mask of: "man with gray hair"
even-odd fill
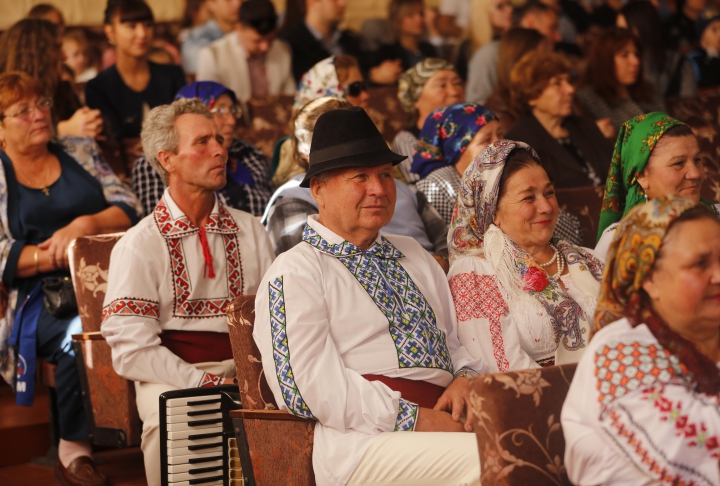
[[[154,211],[124,235],[112,251],[101,331],[112,350],[113,365],[118,374],[135,382],[136,398],[140,418],[143,422],[142,446],[148,485],[160,485],[160,445],[158,399],[160,394],[170,390],[221,385],[234,377],[234,367],[226,320],[226,306],[239,295],[256,293],[261,278],[272,262],[274,255],[267,233],[252,215],[225,206],[214,193],[225,185],[228,155],[212,115],[200,100],[182,99],[171,104],[157,107],[147,115],[141,137],[146,156],[168,186]]]

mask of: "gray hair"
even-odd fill
[[[202,101],[196,98],[188,99],[178,99],[171,104],[158,106],[149,112],[143,123],[141,138],[144,152],[147,159],[166,185],[168,184],[168,174],[158,160],[158,152],[163,151],[177,153],[179,141],[179,136],[174,122],[183,114],[195,114],[202,115],[209,119],[213,119],[213,115]]]

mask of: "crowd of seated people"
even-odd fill
[[[65,485],[108,485],[93,462],[76,361],[65,336],[81,331],[77,309],[60,316],[43,303],[48,283],[69,278],[68,244],[77,237],[125,231],[112,252],[101,328],[118,375],[134,382],[148,485],[160,485],[158,396],[165,391],[233,383],[234,370],[225,311],[238,296],[256,295],[254,337],[270,389],[280,409],[316,421],[312,465],[318,485],[403,484],[479,485],[481,474],[469,397],[472,378],[481,375],[579,363],[562,415],[568,477],[578,484],[640,484],[672,478],[695,484],[717,484],[720,377],[720,230],[717,205],[700,195],[712,173],[698,133],[666,112],[678,96],[690,102],[720,86],[720,10],[702,0],[603,2],[594,7],[571,1],[441,0],[436,10],[417,0],[388,0],[387,15],[359,33],[342,29],[347,0],[288,0],[285,13],[272,0],[191,0],[177,42],[155,36],[160,29],[146,0],[107,0],[102,29],[107,45],[96,47],[97,32],[67,27],[58,8],[41,5],[0,35],[0,266],[9,297],[6,315],[0,317],[0,375],[16,388],[18,405],[32,403],[37,360],[55,363],[60,433],[57,474]],[[556,192],[579,189],[604,194],[600,214],[586,214],[598,230],[595,248],[579,246],[586,238],[572,207],[561,207]],[[251,142],[262,126],[252,110],[263,104],[290,113],[271,157]],[[676,436],[671,407],[677,402],[702,429],[702,448]],[[645,381],[624,371],[628,386],[611,388],[619,363],[630,369],[628,347],[658,371]],[[404,120],[388,136],[377,116]],[[642,434],[648,441],[643,453],[627,434]]]

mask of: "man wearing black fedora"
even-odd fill
[[[475,437],[471,432],[472,415],[468,406],[468,377],[485,371],[482,360],[474,359],[459,342],[453,303],[445,275],[432,257],[413,238],[378,234],[393,216],[396,193],[391,169],[405,157],[390,151],[377,129],[363,109],[329,111],[318,118],[312,138],[309,169],[301,185],[310,188],[320,213],[309,217],[301,243],[279,256],[265,275],[258,289],[254,338],[261,352],[264,371],[280,408],[301,417],[317,420],[314,438],[313,463],[317,485],[397,484],[401,481],[437,485],[479,485],[480,468]]]

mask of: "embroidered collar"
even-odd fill
[[[384,237],[380,236],[367,250],[362,250],[353,244],[345,240],[340,243],[331,243],[310,226],[310,221],[304,228],[302,240],[322,252],[337,257],[348,257],[362,254],[375,256],[379,258],[388,259],[395,259],[404,258],[404,255],[388,240]],[[322,226],[318,222],[313,220],[314,225]]]
[[[180,209],[175,203],[167,190],[154,210],[154,219],[161,234],[166,238],[178,238],[193,235],[200,231]],[[223,203],[217,197],[215,206],[204,228],[206,233],[231,234],[236,234],[239,230],[234,220]]]

